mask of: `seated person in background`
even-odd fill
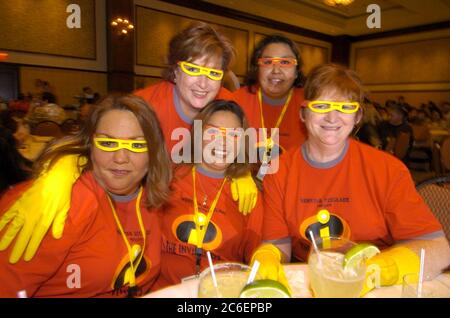
[[[82,104],[79,109],[79,119],[82,123],[83,122],[87,121],[90,111],[91,113],[91,108],[95,105],[93,105],[89,103],[86,102]]]
[[[40,80],[42,79],[38,79],[35,81],[35,85],[38,90],[38,93],[41,100],[47,103],[53,104],[56,103],[56,97],[53,92],[53,88],[50,85],[48,81]]]
[[[4,191],[17,183],[27,180],[31,177],[31,162],[22,156],[18,151],[16,147],[16,142],[10,130],[0,125],[0,196],[1,197]]]
[[[441,109],[442,115],[444,120],[446,120],[448,129],[450,129],[450,103],[448,102],[443,102],[441,105]]]
[[[391,104],[388,109],[389,115],[389,120],[381,123],[379,127],[379,131],[382,143],[382,146],[385,151],[395,154],[399,159],[404,160],[408,157],[408,153],[413,143],[413,133],[412,128],[407,121],[407,112],[400,106],[396,104]],[[395,150],[399,148],[399,142],[405,142],[405,149],[402,151],[396,153]]]
[[[384,121],[390,120],[389,119],[389,115],[386,108],[379,104],[375,107],[379,115],[380,115],[381,121],[381,122],[377,124],[379,124]]]
[[[448,129],[448,124],[446,120],[444,119],[443,118],[441,111],[436,109],[432,109],[431,112],[431,123],[429,124],[429,128],[432,129],[444,129],[442,130]]]
[[[361,119],[363,110],[361,106],[363,95],[362,84],[356,73],[342,66],[326,64],[313,69],[309,74],[305,87],[305,103],[300,115],[308,131],[307,140],[297,148],[281,157],[278,171],[264,178],[264,208],[263,238],[265,242],[254,254],[253,259],[261,262],[260,271],[261,276],[286,282],[281,262],[289,262],[292,254],[295,260],[306,261],[311,247],[311,230],[315,238],[338,236],[356,242],[370,242],[381,248],[381,253],[368,260],[368,265],[378,269],[381,285],[401,284],[404,274],[419,272],[419,255],[421,248],[426,249],[425,278],[432,279],[450,264],[450,248],[440,225],[417,191],[407,167],[396,158],[374,148],[358,142],[349,137],[354,127]],[[374,273],[368,270],[366,284],[362,292],[368,292],[373,286]]]
[[[83,87],[83,96],[86,102],[91,103],[92,103],[93,97],[94,97],[94,93],[91,87],[87,86],[85,87]]]
[[[357,131],[356,136],[358,140],[362,142],[370,145],[376,148],[381,148],[381,142],[377,128],[381,121],[381,117],[372,103],[367,99],[366,99],[364,103],[365,109],[361,123],[360,127]]]
[[[37,254],[31,261],[21,261],[13,265],[7,261],[12,248],[4,245],[0,246],[0,267],[1,278],[0,297],[16,297],[19,290],[32,297],[122,297],[146,294],[157,278],[160,268],[161,233],[156,209],[168,199],[171,176],[171,165],[160,126],[154,111],[139,97],[129,95],[109,97],[103,100],[90,116],[84,130],[77,135],[55,141],[45,152],[36,166],[37,174],[44,172],[56,162],[65,160],[64,154],[81,154],[87,159],[76,162],[82,174],[73,186],[70,206],[63,237],[55,239],[49,232],[44,238]],[[16,200],[31,183],[23,183],[5,194],[0,201],[0,215],[10,208],[6,218],[13,218]],[[2,231],[5,223],[0,223],[0,230],[8,239],[8,232],[13,225]],[[43,230],[39,235],[44,236],[47,231]],[[56,178],[54,186],[59,186]]]

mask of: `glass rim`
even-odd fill
[[[221,263],[213,264],[215,272],[219,270],[219,271],[227,268],[231,269],[236,268],[237,271],[246,271],[250,272],[251,268],[251,267],[245,264],[236,262],[225,262]],[[210,266],[207,266],[199,275],[200,279],[207,275],[210,275],[211,270]]]

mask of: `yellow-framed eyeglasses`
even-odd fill
[[[302,105],[304,107],[308,107],[312,111],[318,113],[327,113],[334,110],[347,114],[351,114],[357,112],[361,105],[357,102],[342,102],[326,101],[316,100],[314,101],[304,101]]]
[[[227,138],[237,139],[242,136],[243,131],[242,128],[230,128],[220,127],[208,124],[204,126],[204,135],[207,137],[212,137],[221,136]]]
[[[108,152],[112,152],[117,151],[121,149],[126,149],[132,152],[139,153],[148,152],[147,142],[144,140],[128,140],[118,139],[103,137],[94,137],[93,139],[96,147],[104,151]]]
[[[222,79],[224,74],[223,70],[210,68],[196,65],[196,64],[191,63],[184,61],[179,61],[178,64],[183,72],[191,76],[198,76],[205,75],[212,80],[218,81]]]
[[[296,58],[284,57],[263,57],[258,59],[258,65],[262,67],[271,67],[274,65],[278,65],[283,68],[293,67],[298,64],[297,63],[297,59]]]

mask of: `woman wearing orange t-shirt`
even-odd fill
[[[418,254],[421,248],[426,248],[425,277],[432,279],[450,264],[450,249],[441,226],[415,189],[410,173],[404,164],[391,155],[356,141],[349,136],[361,119],[363,94],[361,81],[355,72],[338,65],[328,64],[317,67],[311,72],[305,85],[305,101],[300,113],[308,132],[308,138],[303,144],[282,156],[278,170],[264,179],[264,201],[265,211],[263,240],[272,244],[263,244],[252,258],[261,261],[262,276],[283,279],[283,271],[280,262],[289,262],[292,254],[295,260],[306,261],[310,247],[311,234],[317,238],[328,236],[338,236],[357,242],[370,242],[378,246],[383,252],[368,260],[369,264],[379,265],[381,285],[400,284],[404,274],[418,272],[419,268]],[[366,281],[365,293],[374,285]],[[375,278],[369,272],[368,277]]]
[[[275,159],[282,152],[296,146],[305,140],[306,134],[304,125],[298,117],[300,106],[304,98],[302,86],[304,81],[304,76],[301,70],[303,63],[298,48],[292,40],[282,35],[270,35],[263,39],[256,45],[251,59],[250,66],[246,80],[246,85],[233,93],[233,98],[244,110],[248,118],[250,128],[267,128],[267,138],[262,130],[258,139],[259,157],[261,162],[264,162],[264,151],[270,149],[270,159]],[[261,181],[264,177],[264,165],[257,175]]]
[[[51,235],[45,235],[46,229],[39,228],[44,239],[36,257],[27,262],[22,260],[12,266],[7,260],[11,247],[0,253],[0,297],[112,297],[138,296],[147,293],[157,278],[160,268],[161,234],[156,208],[162,205],[169,196],[169,184],[171,180],[171,164],[164,143],[162,132],[155,114],[141,98],[131,95],[105,98],[93,111],[83,130],[78,135],[67,137],[55,142],[44,152],[37,167],[37,173],[42,173],[61,156],[68,154],[78,154],[88,159],[77,162],[82,176],[74,183],[64,237],[55,240]],[[23,183],[9,191],[0,199],[0,214],[10,218],[4,211],[10,207],[13,211],[20,202],[16,200],[32,183]],[[33,185],[41,188],[43,184],[36,180]]]
[[[176,167],[174,181],[172,185],[173,193],[169,201],[160,214],[162,226],[163,240],[161,260],[161,274],[154,289],[180,283],[181,279],[198,273],[209,265],[205,253],[209,250],[215,262],[232,262],[249,263],[251,255],[260,242],[263,218],[263,210],[261,199],[250,215],[244,215],[238,211],[238,203],[233,200],[229,185],[230,179],[248,173],[250,166],[243,132],[247,127],[246,118],[241,108],[233,101],[215,100],[203,109],[195,119],[191,137],[191,155],[200,154],[196,164],[182,164]]]

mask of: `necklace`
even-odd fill
[[[121,224],[116,211],[109,195],[107,195],[108,201],[110,205],[115,220],[127,249],[130,262],[129,261],[131,272],[129,280],[129,296],[134,296],[135,289],[136,285],[136,271],[142,259],[143,255],[145,251],[146,239],[146,234],[142,218],[140,207],[140,202],[143,190],[141,186],[137,197],[135,209],[140,229],[143,239],[142,249],[137,245],[131,246],[129,241],[125,234],[124,230]],[[138,255],[137,263],[134,261]]]
[[[194,214],[194,218],[196,237],[196,248],[195,252],[196,256],[196,270],[198,274],[200,271],[200,264],[203,246],[203,243],[206,232],[213,214],[216,206],[218,202],[223,188],[228,178],[224,178],[222,183],[210,207],[206,216],[202,213],[199,212],[197,199],[196,182],[196,168],[194,165],[192,168],[193,194]]]
[[[201,207],[206,207],[207,202],[208,198],[208,195],[203,186],[201,179],[199,177],[199,182],[198,182],[200,186],[203,193],[203,200],[201,205],[203,206]]]

